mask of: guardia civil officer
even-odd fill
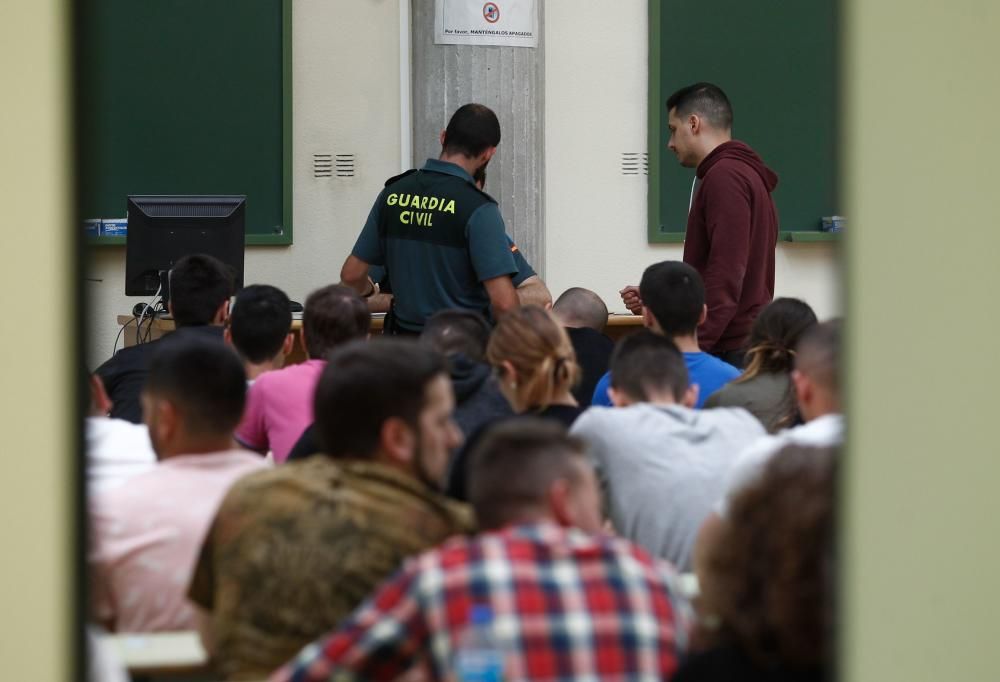
[[[441,136],[442,150],[438,160],[428,159],[423,167],[389,179],[374,205],[356,243],[341,269],[341,281],[367,297],[377,290],[368,275],[369,264],[384,266],[393,284],[393,305],[386,327],[393,333],[419,333],[425,321],[436,311],[449,308],[462,308],[496,316],[519,305],[512,278],[518,272],[497,202],[477,187],[472,177],[490,161],[500,141],[500,125],[494,112],[481,104],[466,104],[455,112]]]

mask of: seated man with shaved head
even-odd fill
[[[581,369],[580,379],[572,391],[575,399],[582,405],[589,405],[598,381],[608,371],[610,355],[613,349],[613,342],[603,334],[608,318],[608,310],[605,303],[595,292],[579,287],[573,287],[562,293],[552,307],[552,312],[565,328],[576,353],[577,362]]]

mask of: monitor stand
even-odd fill
[[[161,300],[161,306],[166,311],[169,300],[170,285],[169,276],[169,270],[160,270],[159,273]]]

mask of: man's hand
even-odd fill
[[[643,306],[638,287],[633,285],[628,285],[619,292],[626,307],[633,315],[641,315]]]

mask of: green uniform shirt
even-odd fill
[[[427,318],[441,309],[462,308],[488,314],[489,299],[482,281],[505,275],[516,275],[518,271],[500,212],[495,201],[476,187],[471,176],[456,164],[428,159],[423,168],[392,179],[380,194],[352,251],[353,255],[368,264],[384,266],[392,283],[397,324],[406,329],[419,332]]]

